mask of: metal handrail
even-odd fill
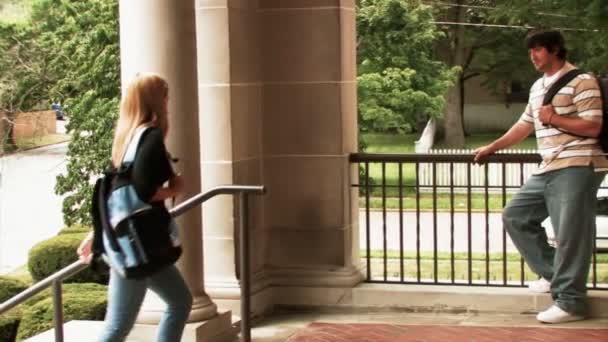
[[[239,228],[241,236],[240,243],[240,266],[241,300],[241,327],[242,341],[250,342],[250,289],[249,246],[248,215],[248,206],[247,199],[249,194],[261,195],[265,193],[265,186],[231,185],[214,187],[204,193],[193,196],[173,208],[169,212],[172,217],[176,217],[215,196],[224,194],[239,195],[240,211],[240,219]],[[0,315],[49,287],[53,287],[54,330],[56,342],[63,342],[63,323],[62,290],[61,284],[63,280],[68,278],[87,268],[88,264],[78,260],[47,277],[6,301],[0,304]]]

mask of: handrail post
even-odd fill
[[[54,328],[55,342],[63,342],[64,338],[63,333],[63,318],[62,295],[62,279],[57,280],[53,281],[53,293],[54,321]]]
[[[240,258],[241,305],[241,334],[243,342],[251,342],[250,325],[250,276],[249,253],[249,240],[248,217],[248,195],[242,191],[239,195],[240,217],[239,227],[240,233]]]

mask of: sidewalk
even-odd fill
[[[38,242],[53,236],[63,227],[62,206],[62,198],[54,193],[54,189],[57,175],[66,171],[66,164],[67,143],[61,143],[6,156],[0,158],[0,274],[7,273],[26,263],[29,249]]]

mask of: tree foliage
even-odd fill
[[[497,2],[496,9],[490,17],[492,21],[537,28],[547,28],[560,29],[564,35],[569,52],[568,59],[585,69],[597,73],[608,73],[608,2],[604,0],[568,0],[536,1],[508,0]]]
[[[119,74],[118,0],[38,0],[33,6],[30,21],[25,25],[4,24],[0,44],[3,53],[0,59],[0,77],[2,82],[8,81],[7,89],[0,94],[0,104],[14,112],[47,107],[50,101],[62,101],[70,119],[67,129],[71,136],[67,156],[67,174],[57,177],[56,193],[65,196],[63,204],[64,221],[68,226],[77,223],[90,223],[89,202],[92,191],[92,179],[108,167],[114,121],[117,115],[119,96]]]
[[[418,1],[392,0],[362,0],[359,4],[357,16],[358,46],[358,78],[359,126],[362,131],[384,132],[388,131],[409,132],[413,130],[418,116],[435,117],[440,116],[444,105],[444,93],[451,83],[455,72],[447,68],[445,64],[433,57],[434,45],[442,34],[432,22],[432,9]]]

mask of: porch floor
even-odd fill
[[[447,341],[454,342],[463,341],[472,342],[533,341],[556,342],[597,342],[608,341],[608,318],[592,319],[564,324],[550,325],[538,323],[533,313],[515,314],[481,313],[463,313],[459,314],[441,313],[415,313],[396,310],[363,311],[353,312],[306,312],[280,311],[256,323],[252,331],[252,340],[258,342],[321,342],[345,341],[386,342],[411,341],[424,342]]]

